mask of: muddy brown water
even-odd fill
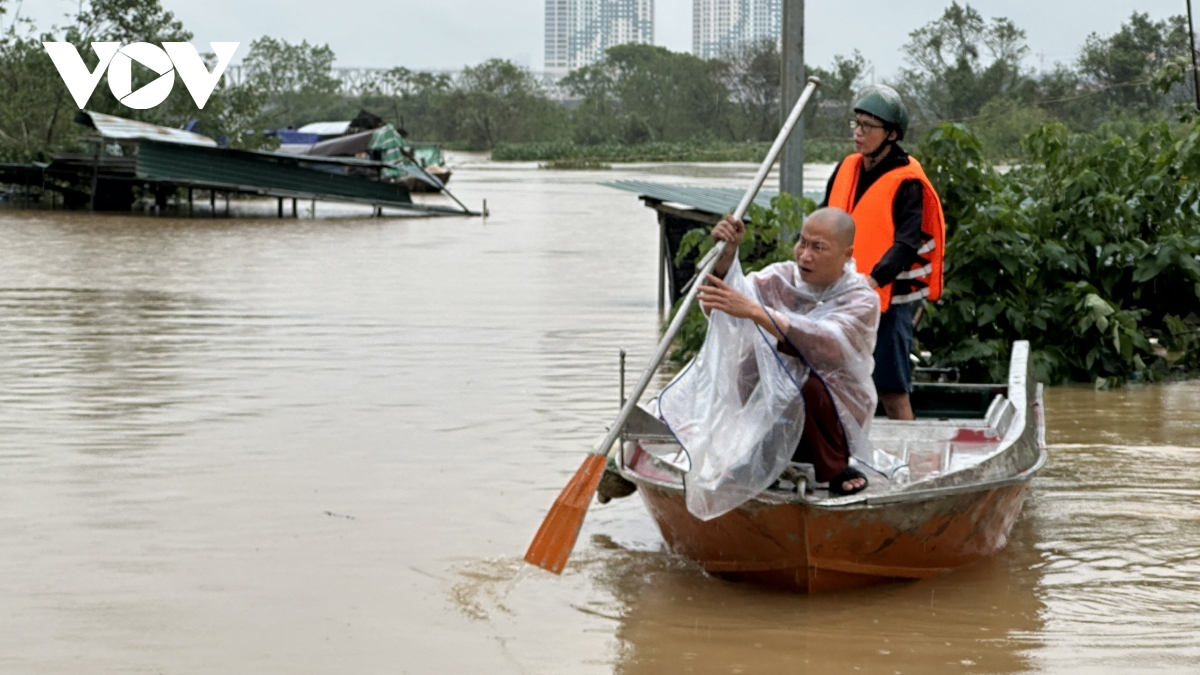
[[[656,340],[656,225],[635,196],[595,185],[600,180],[639,178],[688,183],[740,184],[754,172],[746,165],[635,166],[597,172],[554,172],[461,158],[452,186],[472,206],[486,198],[493,215],[483,219],[372,219],[365,210],[321,205],[316,219],[198,219],[0,211],[0,673],[717,673],[804,672],[920,673],[1200,673],[1200,381],[1130,387],[1112,393],[1061,387],[1047,392],[1049,464],[1037,478],[1008,547],[996,558],[945,577],[829,596],[786,596],[714,579],[663,551],[661,538],[637,498],[593,507],[569,571],[559,578],[524,566],[520,558],[546,509],[617,411],[617,349],[626,348],[635,375]],[[830,168],[813,167],[814,190]]]

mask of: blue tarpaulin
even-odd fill
[[[320,141],[320,136],[315,133],[304,133],[290,129],[282,129],[278,130],[269,130],[263,133],[267,136],[278,136],[281,140],[281,144],[298,144],[311,145]]]

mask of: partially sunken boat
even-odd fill
[[[839,498],[813,486],[796,464],[771,488],[733,511],[709,521],[698,520],[686,508],[684,486],[686,454],[661,420],[641,409],[623,426],[616,469],[635,485],[671,550],[697,561],[710,573],[800,592],[817,593],[942,574],[992,555],[1004,547],[1028,492],[1030,480],[1046,461],[1042,391],[1031,375],[1029,342],[1014,343],[1007,384],[917,384],[912,395],[917,421],[873,420],[870,436],[873,446],[906,464],[907,480],[877,481],[889,486]]]
[[[441,145],[433,142],[408,141],[406,132],[386,122],[380,117],[362,109],[354,120],[318,122],[307,124],[296,130],[276,130],[268,133],[282,139],[281,152],[295,154],[328,157],[353,157],[374,159],[386,163],[381,180],[401,184],[411,192],[442,192],[453,173],[446,167]]]

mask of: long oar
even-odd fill
[[[589,453],[582,465],[559,495],[541,525],[525,556],[526,561],[555,573],[561,573],[571,553],[591,501],[606,466],[608,450],[619,435],[626,421],[670,348],[688,313],[703,279],[711,272],[725,249],[726,242],[720,242],[702,259],[696,283],[692,284],[645,370],[631,392],[604,440]],[[815,77],[809,77],[808,83],[781,129],[754,179],[733,214],[737,218],[742,218],[757,194],[820,81]]]

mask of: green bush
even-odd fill
[[[1196,328],[1200,321],[1200,230],[1196,217],[1200,193],[1200,131],[1192,127],[1177,135],[1164,123],[1144,127],[1132,140],[1072,134],[1062,125],[1046,125],[1023,139],[1029,162],[1001,176],[969,150],[976,141],[965,131],[945,124],[929,136],[916,154],[939,170],[930,176],[946,204],[948,224],[953,232],[947,244],[946,288],[942,301],[932,306],[918,337],[938,365],[959,368],[966,377],[1003,377],[1012,340],[1030,339],[1040,380],[1051,382],[1090,381],[1105,386],[1133,379],[1158,379],[1174,367],[1200,368]]]
[[[1013,340],[1030,340],[1038,380],[1051,383],[1083,380],[1104,388],[1130,380],[1156,380],[1174,371],[1200,369],[1200,129],[1191,126],[1174,131],[1164,123],[1144,127],[1131,139],[1071,133],[1061,124],[1044,126],[1022,139],[1028,163],[1001,175],[986,162],[979,140],[963,125],[942,124],[927,135],[916,152],[942,199],[947,220],[946,285],[941,301],[930,304],[916,337],[937,366],[957,368],[964,380],[1003,381]],[[788,257],[801,215],[813,207],[783,196],[768,210],[754,210],[740,254],[747,271]],[[705,327],[703,317],[690,317],[673,358],[684,361],[701,345]],[[683,256],[692,247],[707,250],[707,230],[695,230],[685,238]]]

